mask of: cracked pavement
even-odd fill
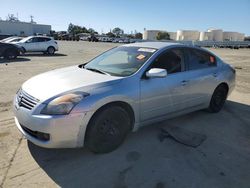
[[[22,83],[33,75],[53,69],[81,63],[118,44],[104,43],[72,42],[65,42],[59,41],[60,50],[56,56],[46,56],[33,54],[22,57],[23,59],[7,65],[0,60],[0,83],[1,87],[0,94],[0,187],[101,187],[105,188],[136,187],[175,187],[209,187],[231,188],[236,187],[249,187],[250,183],[250,94],[250,49],[233,50],[229,49],[211,49],[229,63],[237,67],[237,85],[235,90],[229,98],[223,110],[217,114],[211,114],[204,111],[195,112],[141,129],[135,133],[130,134],[123,145],[114,152],[101,155],[96,155],[84,149],[47,149],[36,146],[29,142],[20,134],[15,125],[11,108],[13,96]],[[180,144],[170,139],[166,139],[162,142],[158,141],[159,128],[169,125],[175,125],[199,133],[206,134],[207,138],[202,145],[197,148],[191,148]]]

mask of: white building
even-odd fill
[[[49,25],[45,25],[27,22],[15,21],[6,21],[0,20],[0,35],[3,34],[13,35],[22,36],[26,36],[33,35],[37,33],[42,34],[50,34],[51,28],[51,26]]]

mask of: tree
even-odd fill
[[[109,32],[105,34],[109,37],[113,37],[111,38],[115,37],[115,34],[111,32]]]
[[[169,33],[165,32],[159,32],[156,37],[157,40],[170,40],[170,36]]]
[[[140,33],[136,33],[135,36],[136,39],[142,39],[142,35],[143,37],[142,33],[138,32]]]
[[[70,23],[68,27],[68,31],[70,34],[73,30],[74,25],[71,23]]]
[[[97,32],[92,28],[90,28],[89,27],[88,32],[92,34]]]
[[[84,27],[80,27],[82,26],[75,25],[71,23],[70,23],[68,27],[68,33],[75,35],[81,33],[89,33],[89,31]]]
[[[124,31],[118,27],[117,27],[113,29],[112,32],[113,33],[117,36],[120,36],[124,34]]]

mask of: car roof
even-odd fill
[[[122,46],[131,47],[136,47],[149,48],[160,49],[171,46],[185,46],[185,45],[177,43],[167,42],[139,42],[137,43],[133,43],[124,45]]]

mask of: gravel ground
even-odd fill
[[[98,54],[117,45],[110,43],[66,42],[59,41],[60,51],[54,56],[45,56],[41,54],[30,54],[23,56],[12,62],[5,62],[0,58],[0,161],[0,187],[95,187],[110,188],[141,187],[146,188],[189,187],[223,187],[227,188],[234,187],[250,187],[250,181],[250,95],[250,49],[235,50],[227,49],[210,49],[237,69],[237,81],[236,88],[230,96],[223,110],[217,114],[212,114],[202,111],[192,113],[157,124],[145,127],[134,133],[129,135],[124,144],[111,154],[95,155],[84,149],[44,149],[34,145],[21,136],[14,123],[11,107],[14,94],[24,81],[39,73],[58,68],[86,62]],[[181,126],[198,133],[206,134],[207,138],[202,145],[195,149],[180,144],[170,139],[166,139],[161,143],[158,138],[159,128],[170,125]]]

